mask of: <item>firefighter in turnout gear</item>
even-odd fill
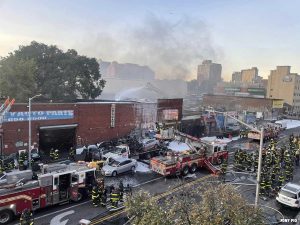
[[[73,147],[71,147],[69,151],[69,158],[73,161],[75,161],[75,151]]]
[[[54,160],[58,160],[59,158],[59,150],[57,148],[54,152]]]
[[[19,169],[21,170],[25,169],[25,164],[26,156],[25,152],[21,152],[19,156]]]
[[[0,174],[3,174],[4,170],[3,166],[3,162],[4,161],[0,160]]]
[[[34,223],[33,216],[32,212],[31,212],[27,209],[25,209],[22,213],[20,219],[20,225],[33,225]]]
[[[98,207],[99,203],[100,203],[99,198],[100,198],[99,191],[97,186],[94,186],[92,190],[92,202],[94,206],[94,207]]]
[[[115,189],[111,192],[110,197],[110,199],[112,208],[118,208],[118,204],[120,200],[120,195],[119,190]]]
[[[107,190],[104,188],[101,198],[101,206],[105,207],[107,202]]]
[[[119,183],[120,198],[120,201],[123,202],[124,200],[124,185],[122,181],[122,179]]]
[[[50,157],[53,162],[54,159],[54,149],[52,147],[50,150]]]

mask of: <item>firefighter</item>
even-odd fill
[[[57,148],[54,152],[54,160],[58,160],[59,158],[59,150]]]
[[[50,157],[53,162],[54,159],[54,149],[52,147],[50,150]]]
[[[129,184],[127,184],[126,189],[127,196],[128,195],[130,195],[131,197],[132,193],[132,189]]]
[[[107,200],[107,191],[104,187],[101,199],[101,204],[104,208],[106,206]]]
[[[71,147],[69,151],[69,158],[74,161],[75,161],[75,151],[73,147]]]
[[[265,190],[266,186],[264,177],[262,177],[262,179],[260,183],[260,190],[259,194],[262,195],[266,194],[265,193]]]
[[[19,169],[22,170],[26,168],[24,168],[25,166],[25,158],[26,160],[25,153],[23,152],[21,152],[19,156]]]
[[[125,200],[123,199],[124,193],[124,185],[122,181],[123,180],[120,180],[119,185],[120,198],[120,202],[123,202]]]
[[[100,198],[99,194],[99,191],[97,186],[94,186],[92,190],[92,202],[94,206],[94,207],[98,207],[99,201],[99,196]]]
[[[3,166],[3,162],[4,161],[0,160],[0,174],[3,174],[4,170]]]
[[[295,158],[296,166],[299,166],[300,154],[300,149],[298,148],[295,153]]]
[[[118,208],[118,204],[120,200],[120,195],[119,190],[115,189],[111,192],[110,197],[110,199],[112,208]]]
[[[29,209],[25,209],[22,213],[20,219],[20,225],[33,225],[34,223],[33,215],[32,212],[29,211]]]
[[[281,189],[281,188],[283,185],[283,184],[285,181],[284,173],[282,172],[281,172],[278,178],[278,188]]]

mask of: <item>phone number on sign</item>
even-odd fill
[[[280,222],[285,223],[297,223],[298,221],[298,219],[280,219]]]

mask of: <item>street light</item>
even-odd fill
[[[42,95],[40,94],[34,96],[30,98],[29,99],[29,115],[28,119],[29,123],[29,134],[28,149],[28,161],[29,169],[31,169],[31,102],[34,98],[39,97]]]
[[[253,127],[246,123],[230,115],[225,112],[216,111],[213,109],[208,109],[207,112],[221,113],[231,118],[249,128],[253,131],[258,132],[260,135],[260,143],[259,152],[258,167],[258,171],[256,189],[255,206],[256,209],[258,205],[259,196],[260,182],[261,174],[262,158],[263,140],[264,130],[262,126],[261,130],[256,129],[258,128]]]

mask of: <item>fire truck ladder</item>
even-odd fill
[[[4,121],[4,117],[7,112],[9,112],[9,111],[14,103],[15,101],[15,99],[12,99],[10,102],[9,96],[4,103],[0,106],[0,127]]]
[[[219,169],[212,165],[212,163],[206,159],[202,162],[204,162],[204,165],[211,173],[216,174],[220,171]]]

